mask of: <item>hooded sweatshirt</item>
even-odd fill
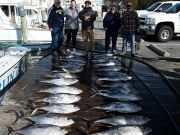
[[[59,27],[63,28],[64,24],[64,12],[62,8],[63,7],[57,8],[54,4],[53,7],[50,12],[49,15],[48,20],[48,24],[49,28],[58,27]]]

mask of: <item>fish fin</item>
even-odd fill
[[[42,102],[42,99],[38,99],[34,101],[35,103],[40,102]]]
[[[80,133],[82,134],[80,135],[89,135],[89,132],[83,127],[79,127],[82,129],[74,128],[74,129]]]
[[[31,116],[35,115],[36,113],[39,109],[40,108],[35,109],[31,114]]]
[[[93,98],[98,95],[96,94],[95,94],[91,96],[90,95],[89,99]]]
[[[27,120],[29,123],[30,121],[32,125],[33,124],[37,123],[27,117],[22,117],[22,119]]]
[[[67,69],[63,68],[62,69],[63,71],[69,74],[71,74]]]
[[[90,109],[93,107],[87,103],[84,103],[84,105],[85,105]]]
[[[14,131],[12,127],[9,125],[7,126],[8,134],[9,135]]]

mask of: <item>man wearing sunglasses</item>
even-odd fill
[[[111,11],[107,12],[107,13],[104,18],[103,21],[103,26],[106,32],[105,33],[105,53],[109,53],[110,43],[110,38],[112,38],[112,49],[111,47],[112,53],[117,53],[115,52],[116,50],[116,45],[118,33],[118,30],[120,26],[120,14],[118,13],[117,6],[115,5],[111,5]]]
[[[92,11],[91,2],[87,0],[86,2],[85,0],[85,6],[82,11],[79,12],[79,17],[81,21],[82,19],[82,37],[83,37],[86,48],[86,51],[89,52],[94,52],[95,47],[94,46],[94,31],[93,33],[94,26],[94,22],[96,19],[96,13],[93,9]]]
[[[132,3],[130,2],[128,2],[126,6],[127,8],[127,10],[123,13],[121,23],[122,32],[123,40],[122,50],[122,54],[126,53],[127,49],[127,44],[129,40],[131,44],[131,56],[135,56],[135,51],[136,53],[135,46],[135,35],[138,31],[139,32],[140,21],[139,20],[138,15],[136,11],[132,9]]]
[[[48,25],[50,32],[51,30],[52,41],[51,48],[53,52],[61,53],[61,48],[63,44],[63,40],[64,36],[63,32],[64,22],[64,12],[62,7],[61,6],[61,1],[59,0],[55,0],[53,5],[50,11],[49,10]]]

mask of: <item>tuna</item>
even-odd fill
[[[103,132],[92,134],[93,135],[148,135],[152,130],[149,128],[140,127],[136,126],[125,126],[121,127],[115,127]]]
[[[35,109],[32,113],[32,115],[37,114],[35,113],[39,110],[43,110],[49,112],[47,113],[52,113],[67,114],[76,112],[80,110],[80,108],[74,105],[70,104],[50,104],[50,105],[38,108]]]
[[[113,112],[128,113],[134,113],[142,110],[141,107],[133,103],[116,102],[111,103],[107,104],[106,104],[96,107],[93,108],[97,109]]]
[[[51,84],[59,86],[67,85],[71,85],[76,83],[79,81],[76,79],[53,79],[49,80],[43,80],[39,82],[44,83]]]
[[[103,81],[109,82],[113,82],[126,81],[130,80],[133,78],[130,76],[125,75],[123,76],[118,78],[116,77],[117,78],[112,77],[112,78],[107,77],[103,78],[99,78],[97,81],[97,84],[99,81],[99,83]]]
[[[103,66],[104,67],[105,66],[110,67],[111,66],[115,66],[117,64],[114,62],[110,62],[106,63],[97,64],[94,66]]]
[[[15,131],[13,131],[10,135],[16,134],[18,133],[24,135],[64,135],[68,133],[68,131],[58,126],[50,125],[36,125],[32,126],[26,127],[25,128]]]
[[[108,91],[104,92],[106,91],[98,93],[99,95],[112,99],[120,101],[137,101],[141,100],[141,97],[138,96],[132,93],[128,93],[114,92],[106,92]]]
[[[123,126],[128,125],[141,126],[145,124],[150,121],[150,119],[146,117],[142,116],[134,115],[124,115],[120,116],[117,116],[108,118],[102,119],[95,121],[95,123],[102,123],[111,125],[116,126]]]
[[[50,73],[46,75],[45,76],[45,77],[50,78],[61,78],[72,79],[77,78],[77,76],[72,74],[64,73]]]
[[[73,124],[74,122],[74,121],[66,116],[55,114],[41,114],[43,115],[34,116],[24,117],[21,119],[31,120],[29,121],[36,123],[34,124],[38,124],[43,125],[41,124],[53,125],[63,127],[69,126]]]
[[[52,95],[42,99],[34,101],[37,102],[45,102],[53,104],[53,103],[58,104],[64,103],[67,104],[78,102],[81,98],[80,96],[71,94],[55,94],[57,95]]]
[[[60,87],[53,87],[51,88],[38,91],[39,92],[47,93],[54,94],[66,94],[64,93],[69,94],[76,94],[74,95],[79,94],[83,93],[82,92],[82,90],[74,87],[67,86],[64,86]]]
[[[65,67],[67,68],[63,68],[61,69],[67,73],[72,73],[73,74],[78,73],[83,71],[83,67],[79,67],[73,68],[71,67],[69,68]]]

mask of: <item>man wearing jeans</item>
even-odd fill
[[[64,36],[63,32],[64,22],[64,12],[62,7],[61,6],[61,1],[59,0],[55,0],[55,1],[50,11],[48,19],[48,23],[49,29],[51,32],[52,39],[52,43],[51,47],[52,51],[57,51],[55,52],[59,53],[61,52],[61,48],[63,44],[63,40]]]
[[[138,31],[139,32],[140,21],[139,20],[138,15],[136,11],[132,9],[132,3],[130,2],[128,2],[126,6],[127,6],[127,10],[123,13],[121,23],[122,34],[123,38],[122,53],[122,54],[126,53],[127,49],[127,45],[128,41],[130,41],[131,47],[131,56],[135,56],[135,51],[136,53],[135,46],[135,35]]]
[[[94,31],[93,33],[94,24],[93,24],[96,19],[96,15],[95,11],[92,10],[91,6],[91,2],[89,1],[85,1],[85,6],[81,12],[80,10],[79,17],[81,21],[82,19],[82,34],[86,48],[87,53],[88,52],[91,51],[89,52],[94,52]]]
[[[118,34],[119,27],[120,23],[120,14],[118,12],[117,6],[115,5],[111,5],[111,11],[107,12],[107,13],[104,18],[103,21],[103,26],[106,32],[105,33],[105,53],[109,53],[110,45],[110,40],[112,37],[112,53],[115,53],[116,49],[116,45]]]

